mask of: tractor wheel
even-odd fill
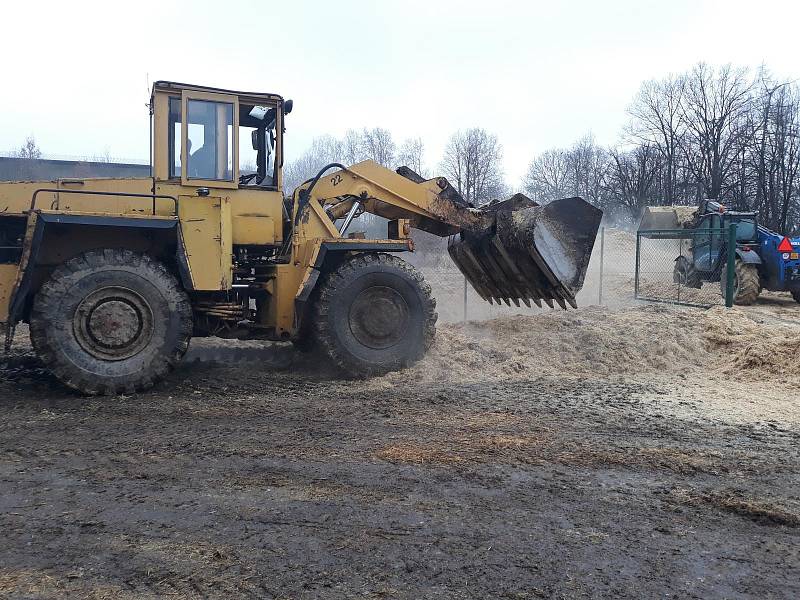
[[[433,342],[437,315],[430,288],[418,271],[394,255],[363,253],[346,260],[321,283],[320,292],[312,313],[314,336],[320,348],[337,365],[351,376],[362,377],[381,374],[407,366],[420,359]]]
[[[800,290],[794,289],[796,290],[791,290],[791,294],[793,299],[798,303],[800,303]]]
[[[759,274],[756,265],[744,263],[738,259],[735,264],[734,279],[734,303],[738,305],[751,305],[755,303],[759,295],[760,289],[760,285]],[[722,297],[726,299],[726,283],[727,263],[723,263],[721,269],[720,281]]]
[[[697,288],[701,288],[701,280],[693,264],[684,256],[680,256],[675,260],[675,264],[673,272],[673,281],[685,287]]]
[[[172,370],[187,351],[192,331],[192,311],[188,297],[164,266],[146,255],[118,249],[106,249],[83,253],[58,267],[37,293],[30,320],[31,341],[39,357],[64,384],[84,394],[113,394],[145,390]]]

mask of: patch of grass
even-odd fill
[[[406,443],[387,446],[376,453],[377,458],[393,463],[422,464],[454,464],[464,462],[465,459],[461,456],[443,449],[419,444]]]

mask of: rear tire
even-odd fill
[[[148,256],[125,250],[106,249],[87,252],[59,266],[36,295],[30,320],[31,341],[37,354],[59,380],[71,388],[88,395],[128,393],[148,389],[173,369],[187,351],[192,332],[192,311],[188,297],[165,267]]]
[[[393,255],[361,253],[346,260],[321,283],[320,293],[312,312],[314,337],[320,348],[339,367],[351,376],[360,377],[382,374],[408,366],[421,358],[433,342],[437,315],[430,288],[419,272],[406,262]]]
[[[798,303],[800,303],[800,290],[791,290],[791,294],[794,300]]]
[[[738,305],[751,305],[755,303],[760,293],[760,281],[758,271],[756,265],[745,263],[738,259],[735,264],[734,283],[734,303]],[[726,299],[726,283],[727,263],[723,263],[720,273],[720,279],[722,298]]]

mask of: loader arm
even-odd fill
[[[480,227],[485,220],[481,211],[470,208],[444,178],[415,181],[368,160],[346,168],[326,173],[314,184],[308,203],[313,201],[326,208],[329,215],[333,220],[343,217],[355,201],[361,202],[367,212],[389,219],[410,219],[412,227],[440,236],[453,235],[461,230]],[[295,194],[295,211],[303,209],[306,204],[299,196],[311,186],[310,182],[299,187]]]
[[[448,249],[452,259],[480,296],[489,302],[524,303],[530,307],[530,300],[541,306],[542,300],[552,307],[554,302],[564,308],[568,305],[576,307],[575,296],[582,286],[602,213],[579,198],[568,198],[540,206],[519,193],[505,202],[493,203],[478,209],[467,204],[445,178],[423,179],[409,170],[395,172],[368,160],[349,167],[331,165],[332,169],[301,185],[294,194],[292,259],[297,263],[309,263],[303,252],[309,241],[342,237],[334,222],[360,209],[388,219],[408,219],[412,227],[440,236],[450,236]]]

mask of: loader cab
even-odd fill
[[[282,174],[284,117],[291,109],[291,101],[285,102],[279,95],[246,93],[192,85],[161,81],[154,84],[151,102],[151,156],[154,178],[158,181],[174,183],[193,188],[260,189],[271,191],[282,191]]]

